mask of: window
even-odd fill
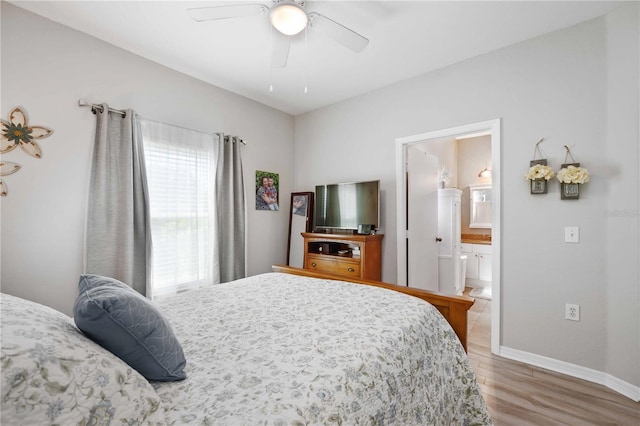
[[[148,120],[140,119],[140,125],[144,148],[149,195],[152,243],[152,280],[154,297],[219,281],[215,235],[215,195],[214,190],[217,136]]]

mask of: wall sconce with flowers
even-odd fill
[[[565,162],[561,167],[557,174],[557,178],[561,183],[561,199],[565,200],[579,199],[579,185],[589,182],[590,178],[589,172],[586,168],[580,167],[580,163],[576,162],[571,153],[569,148],[565,144],[564,148],[566,149]],[[566,163],[570,156],[572,163]]]
[[[552,168],[547,165],[547,159],[542,158],[536,159],[537,155],[543,156],[539,146],[544,140],[542,137],[536,144],[534,151],[534,159],[530,161],[530,167],[524,178],[530,181],[530,194],[546,194],[548,191],[548,181],[553,178],[555,174]]]

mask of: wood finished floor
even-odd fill
[[[573,426],[602,425],[613,425],[636,426],[640,425],[640,404],[633,401],[603,386],[493,355],[490,350],[491,310],[490,300],[477,299],[468,314],[468,355],[474,369],[479,384],[495,425],[512,425],[516,426],[535,425],[569,425]]]

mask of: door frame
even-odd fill
[[[407,286],[407,250],[406,246],[407,230],[406,211],[407,199],[406,195],[407,187],[406,181],[407,147],[440,138],[486,133],[491,135],[492,163],[492,201],[491,212],[493,225],[492,230],[492,303],[491,336],[491,350],[495,355],[499,353],[501,338],[501,244],[501,169],[501,118],[485,121],[405,137],[395,138],[396,151],[397,237],[397,284]]]

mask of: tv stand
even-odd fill
[[[379,281],[381,280],[381,250],[382,234],[371,235],[343,234],[301,233],[304,239],[304,268],[340,276]]]

